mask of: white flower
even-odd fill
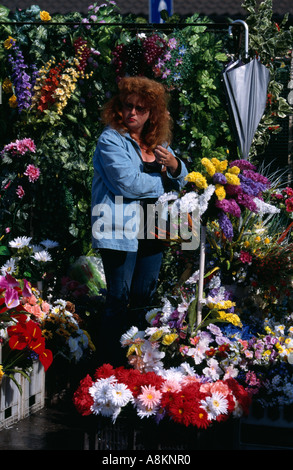
[[[56,299],[58,300],[54,301],[54,305],[59,306],[64,309],[66,308],[66,306],[67,302],[63,299]]]
[[[186,193],[183,197],[179,198],[172,204],[171,211],[171,215],[175,216],[176,214],[190,213],[199,208],[199,198],[197,193],[195,192],[189,192],[191,193]]]
[[[203,400],[201,400],[201,404],[202,408],[204,408],[208,415],[208,419],[213,420],[217,418],[220,414],[227,414],[228,412],[228,403],[227,399],[220,393],[216,392],[212,394],[213,395],[207,397]]]
[[[37,252],[33,255],[33,258],[40,262],[47,262],[52,261],[51,255],[45,250]]]
[[[174,200],[178,199],[178,193],[174,191],[169,191],[171,192],[165,193],[159,197],[156,203],[156,205],[160,204],[164,205],[164,206],[168,204],[168,202]]]
[[[137,400],[136,402],[137,404],[137,415],[141,418],[147,418],[151,416],[156,415],[159,409],[159,405],[152,408],[149,408],[145,406]]]
[[[155,319],[158,312],[160,312],[160,309],[158,308],[154,308],[152,309],[146,313],[145,318],[147,322],[151,324],[154,319]]]
[[[58,244],[60,243],[53,241],[52,241],[48,239],[45,240],[40,242],[42,246],[43,245],[46,249],[54,248],[60,245]]]
[[[163,298],[164,306],[163,304],[162,311],[163,313],[161,317],[161,322],[163,323],[167,323],[174,309],[171,303],[167,298]]]
[[[200,215],[203,215],[207,209],[208,207],[208,203],[215,190],[215,186],[211,185],[209,185],[199,197]]]
[[[16,261],[14,258],[10,258],[1,268],[1,273],[4,277],[7,274],[11,274],[15,272],[16,270]]]
[[[165,353],[158,350],[158,344],[153,344],[150,342],[146,340],[142,345],[141,347],[142,357],[144,363],[144,367],[146,371],[152,371],[156,369],[154,368],[162,368],[163,366],[161,359],[165,357]]]
[[[108,396],[109,386],[114,383],[118,380],[114,377],[116,376],[111,376],[108,378],[104,379],[100,379],[93,384],[89,389],[89,393],[93,398],[95,403],[101,404],[105,404],[109,401]]]
[[[132,394],[128,387],[123,383],[115,383],[110,385],[108,389],[107,394],[109,400],[114,406],[118,407],[122,407],[127,405],[133,398]]]
[[[192,274],[193,275],[188,278],[190,279],[187,279],[186,284],[196,284],[198,282],[199,278],[199,270],[196,271]]]
[[[13,240],[9,242],[9,245],[10,247],[19,249],[29,245],[30,242],[32,238],[31,237],[27,237],[23,236],[25,237],[17,237]]]
[[[254,201],[256,205],[258,210],[258,214],[262,215],[267,213],[272,214],[279,213],[280,211],[280,209],[259,199],[259,198],[256,197],[252,199]]]
[[[222,369],[220,368],[218,363],[217,360],[213,359],[211,359],[207,361],[208,367],[207,367],[203,369],[203,373],[205,376],[210,378],[215,381],[218,380],[223,373]]]
[[[128,331],[121,336],[120,342],[122,346],[126,346],[130,343],[135,341],[135,339],[143,338],[144,337],[144,333],[143,331],[139,331],[137,327],[136,326],[132,326]]]

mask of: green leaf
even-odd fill
[[[0,247],[0,256],[8,256],[10,255],[10,251],[9,251],[8,247],[7,247],[3,245],[1,246]]]

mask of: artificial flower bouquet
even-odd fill
[[[206,428],[214,422],[224,421],[231,416],[238,417],[248,412],[250,397],[241,385],[232,378],[226,380],[214,382],[203,382],[196,374],[192,373],[188,365],[183,363],[180,367],[158,372],[142,372],[138,370],[119,367],[115,369],[109,364],[105,364],[97,369],[93,379],[88,374],[81,382],[73,397],[74,404],[78,412],[84,416],[92,414],[111,417],[114,422],[122,410],[128,406],[134,407],[138,417],[143,418],[152,416],[157,422],[165,418],[186,426],[193,426],[199,428]]]
[[[82,327],[82,321],[78,314],[75,311],[75,306],[72,302],[66,301],[62,299],[58,299],[51,304],[49,310],[41,320],[41,326],[43,333],[48,345],[52,351],[55,358],[59,356],[63,358],[69,363],[77,364],[82,359],[89,358],[95,349],[95,347],[88,332]]]
[[[4,374],[14,380],[14,373],[18,372],[28,378],[33,361],[39,360],[46,371],[52,363],[53,357],[51,350],[46,347],[46,343],[40,325],[31,316],[27,310],[26,305],[33,294],[30,283],[25,279],[21,280],[17,280],[7,273],[5,276],[0,276],[0,325],[1,357],[1,379]],[[44,302],[39,308],[43,308],[45,312],[48,305]]]
[[[202,171],[191,171],[186,177],[187,184],[180,193],[173,192],[167,193],[159,198],[159,203],[169,207],[170,212],[185,213],[191,213],[197,209],[204,226],[208,221],[218,223],[219,229],[227,241],[232,241],[234,234],[233,224],[241,219],[247,211],[260,215],[279,213],[280,209],[272,204],[265,202],[264,195],[271,186],[270,180],[256,171],[257,169],[253,164],[246,160],[237,160],[229,162],[227,159],[222,161],[216,158],[203,158],[201,161],[202,167]]]

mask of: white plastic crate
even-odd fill
[[[33,363],[33,367],[30,376],[30,381],[25,379],[24,379],[23,383],[22,398],[22,419],[37,411],[43,408],[45,403],[45,374],[44,369],[41,363],[38,361]]]
[[[41,363],[38,361],[33,363],[32,370],[30,374],[30,381],[17,372],[14,376],[16,381],[21,388],[21,392],[13,380],[4,375],[0,384],[0,430],[8,427],[35,412],[43,408],[45,403],[45,372]],[[1,346],[0,344],[0,364],[1,362]]]
[[[3,376],[0,387],[0,430],[4,428],[8,427],[17,422],[22,418],[22,413],[23,409],[22,398],[20,391],[15,383],[9,377]],[[21,374],[17,373],[16,372],[15,377],[16,380],[22,387],[23,383],[23,378]]]

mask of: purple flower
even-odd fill
[[[236,166],[242,170],[256,170],[256,167],[248,161],[244,159],[240,159],[230,162],[229,165],[231,167]]]
[[[12,80],[15,90],[15,94],[17,99],[17,103],[19,112],[30,107],[31,103],[32,94],[31,92],[32,88],[31,79],[27,72],[28,66],[24,63],[24,59],[22,53],[18,47],[14,43],[12,47],[15,57],[15,59],[11,53],[8,57],[8,60],[12,68]],[[36,72],[34,69],[34,81],[35,79]]]
[[[243,192],[250,195],[250,196],[257,197],[263,192],[266,191],[267,187],[265,183],[254,181],[246,176],[242,175],[238,175],[241,182],[241,188]]]
[[[237,194],[235,199],[238,204],[245,207],[252,212],[257,213],[258,211],[258,209],[253,199],[250,195],[242,193],[243,194],[239,193],[240,194]]]
[[[229,240],[231,240],[233,237],[233,227],[231,222],[227,215],[224,212],[220,212],[218,216],[218,218],[221,230],[222,230],[225,237]]]
[[[224,200],[219,200],[215,202],[216,207],[222,210],[227,213],[231,214],[232,216],[239,217],[241,216],[241,210],[239,206],[235,200],[233,199],[222,199]]]
[[[220,184],[224,185],[227,184],[227,181],[225,176],[221,173],[215,173],[213,176],[213,183],[216,184]]]
[[[267,189],[270,185],[270,181],[264,176],[254,171],[250,170],[244,170],[243,173],[243,175],[247,177],[256,182],[258,182],[264,184],[266,187]]]

